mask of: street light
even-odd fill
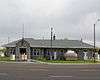
[[[96,46],[95,48],[96,41],[95,34],[95,25],[96,25],[99,20],[100,22],[100,19],[97,19],[96,23],[94,25],[94,55],[93,53],[94,61],[95,63],[95,50]]]

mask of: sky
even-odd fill
[[[93,25],[96,24],[96,37],[97,45],[99,44],[100,40],[100,22],[95,23],[100,17],[100,0],[0,0],[0,44],[2,44],[6,43],[10,41],[16,40],[22,37],[23,27],[24,25],[24,37],[31,37],[35,39],[50,39],[50,28],[53,27],[53,33],[56,34],[56,38],[59,39],[66,39],[81,40],[81,37],[84,41],[89,42],[93,42]]]

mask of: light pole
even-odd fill
[[[52,38],[53,34],[53,28],[51,26],[51,51],[50,56],[50,60],[52,60],[52,40],[53,36]]]
[[[96,45],[95,47],[96,43],[95,32],[95,27],[98,21],[100,21],[100,19],[97,19],[96,23],[94,25],[94,54],[93,52],[94,61],[95,63],[95,53]]]

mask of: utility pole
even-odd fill
[[[52,42],[53,36],[52,38],[53,34],[53,28],[51,26],[51,51],[50,56],[50,60],[52,60]]]
[[[22,40],[24,37],[24,25],[23,23],[22,32]]]
[[[94,59],[94,63],[95,61],[95,23],[94,26],[94,53],[93,55]]]
[[[22,30],[22,41],[21,45],[23,46],[24,38],[24,25],[23,23]]]
[[[95,32],[95,27],[98,21],[100,21],[100,19],[97,19],[96,23],[94,25],[94,50],[92,51],[94,51],[93,55],[94,61],[95,63],[95,54],[96,50],[95,52],[96,46],[95,47],[96,43]]]
[[[10,41],[10,37],[8,35],[8,44]]]

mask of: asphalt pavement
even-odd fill
[[[77,65],[78,64],[71,65],[73,64],[61,65],[52,65],[42,64],[26,63],[0,63],[0,80],[100,80],[100,64],[79,64]]]

